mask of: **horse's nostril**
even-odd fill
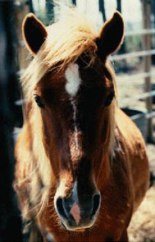
[[[58,199],[57,197],[56,206],[57,210],[60,216],[61,216],[66,219],[68,218],[66,217],[68,217],[64,207],[64,202],[63,198],[59,197]]]
[[[95,194],[93,197],[93,207],[92,214],[90,215],[94,216],[99,208],[100,204],[100,199],[101,201],[100,194]]]

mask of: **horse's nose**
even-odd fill
[[[79,227],[91,227],[94,222],[98,211],[100,206],[100,202],[101,198],[99,193],[96,193],[92,195],[84,195],[82,199],[78,199],[76,198],[72,195],[68,198],[64,198],[58,197],[56,201],[56,209],[58,214],[62,220],[63,224],[69,229],[75,229]]]

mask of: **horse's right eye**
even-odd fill
[[[44,102],[40,96],[36,95],[35,94],[34,99],[39,107],[42,108],[46,107],[45,106]]]

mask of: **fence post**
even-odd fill
[[[150,29],[151,27],[151,1],[149,0],[142,0],[142,7],[143,21],[144,29]],[[144,71],[147,73],[151,72],[151,57],[152,56],[148,55],[144,57]],[[148,118],[147,136],[148,141],[153,141],[153,133],[152,122],[152,118],[150,118],[149,120]],[[150,50],[151,48],[151,35],[149,34],[147,34],[143,36],[143,41],[145,50]],[[147,76],[146,78],[145,76],[145,81],[144,86],[145,92],[150,92],[151,90],[151,76]],[[146,97],[146,108],[148,112],[152,112],[152,97],[148,97],[147,99]]]

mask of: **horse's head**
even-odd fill
[[[101,201],[100,190],[108,175],[109,164],[107,162],[109,155],[109,150],[113,129],[113,99],[115,94],[114,87],[113,76],[110,69],[106,63],[107,56],[116,50],[122,41],[123,31],[123,23],[122,18],[117,11],[110,20],[105,23],[99,35],[94,35],[87,29],[80,26],[73,28],[69,32],[60,25],[54,25],[53,30],[49,27],[45,28],[42,23],[31,14],[26,17],[23,26],[24,39],[28,48],[34,56],[35,64],[39,63],[42,71],[38,71],[38,79],[34,86],[32,104],[33,110],[37,110],[39,120],[34,122],[41,122],[43,143],[52,168],[56,183],[56,190],[54,198],[54,206],[57,214],[62,222],[68,230],[75,230],[87,228],[93,225],[99,211]],[[55,34],[60,31],[65,34],[56,39]],[[99,175],[102,169],[102,177]],[[52,32],[54,40],[52,43]],[[31,63],[31,70],[34,68]],[[37,75],[33,72],[32,75]]]

